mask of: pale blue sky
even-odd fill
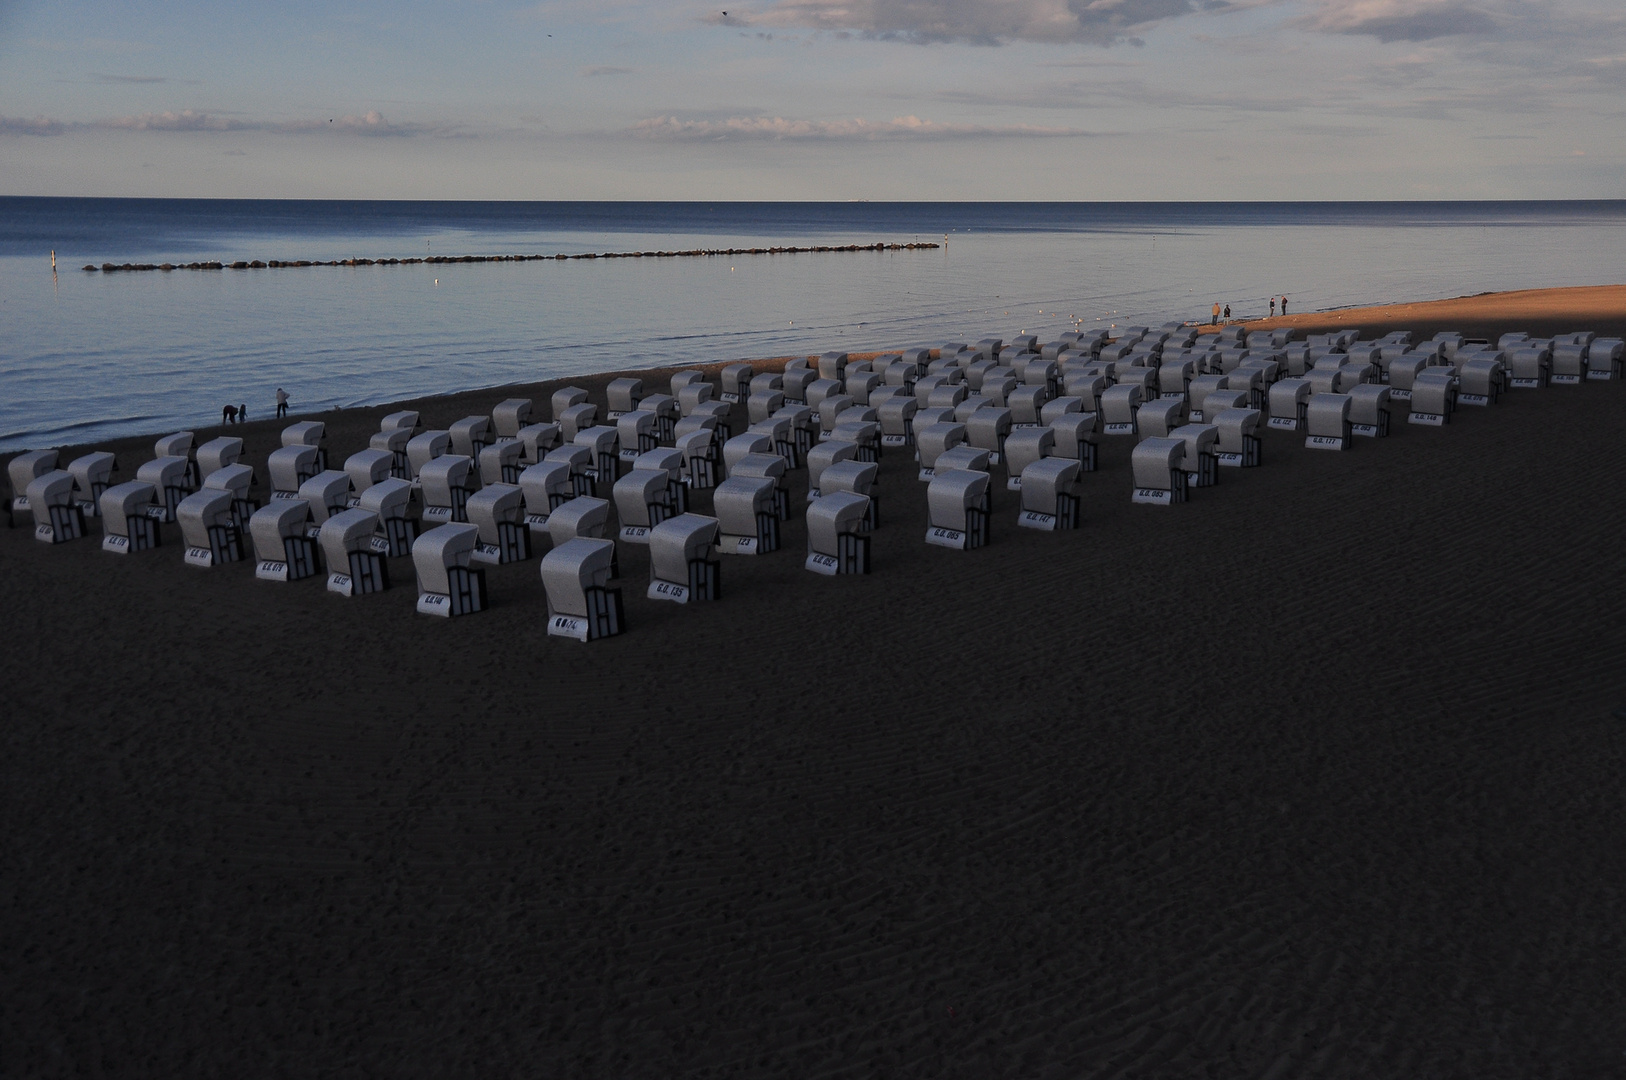
[[[147,196],[572,199],[1219,199],[1626,198],[1626,2],[1610,0],[756,0],[739,8],[638,0],[436,3],[293,2],[273,5],[0,0],[0,193]]]

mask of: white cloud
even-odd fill
[[[1327,32],[1376,36],[1382,42],[1408,41],[1412,42],[1459,35],[1479,35],[1494,32],[1497,22],[1483,6],[1458,0],[1323,0],[1318,11],[1302,24],[1310,29]]]
[[[1016,41],[1112,43],[1131,31],[1142,32],[1163,21],[1206,9],[1221,13],[1242,6],[1223,2],[1199,4],[1197,0],[790,0],[765,6],[733,8],[709,16],[706,21],[720,26],[803,27],[821,30],[858,33],[873,38],[921,43],[952,42],[992,45]]]
[[[0,135],[54,136],[63,134],[68,128],[62,122],[41,116],[30,119],[0,116]]]
[[[631,134],[643,138],[673,141],[711,141],[734,140],[774,141],[839,141],[866,142],[896,140],[932,140],[977,137],[1081,137],[1095,134],[1084,130],[1026,125],[988,126],[941,123],[906,115],[889,121],[872,121],[860,118],[827,121],[787,119],[778,117],[733,117],[715,120],[684,120],[672,115],[642,119],[632,127]]]
[[[373,137],[410,137],[423,135],[447,138],[473,137],[461,124],[436,125],[392,122],[376,110],[357,116],[287,121],[244,119],[196,110],[179,110],[106,118],[89,121],[64,121],[43,117],[30,119],[0,117],[0,135],[59,135],[69,131],[82,130],[177,133],[264,132],[294,135],[307,134]]]

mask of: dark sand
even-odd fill
[[[623,544],[628,633],[587,646],[547,637],[536,561],[489,570],[492,610],[450,622],[416,615],[408,560],[388,594],[344,600],[309,582],[259,583],[246,562],[207,572],[184,567],[174,526],[161,549],[120,559],[88,539],[53,549],[0,529],[6,719],[0,730],[0,1074],[657,1077],[1602,1077],[1626,1073],[1626,965],[1621,942],[1626,796],[1626,458],[1620,447],[1626,384],[1515,391],[1497,408],[1462,408],[1445,430],[1407,426],[1340,456],[1268,432],[1264,462],[1171,509],[1130,505],[1129,439],[1105,439],[1079,532],[1043,535],[1015,528],[1015,497],[996,484],[993,543],[969,554],[924,545],[924,490],[902,452],[886,457],[872,577],[823,579],[801,569],[806,533],[793,519],[778,555],[724,559],[722,601],[688,608],[645,601],[647,555]],[[363,446],[382,408],[327,415],[334,460]],[[429,426],[492,407],[504,390],[422,402]],[[152,452],[144,438],[118,444],[124,479]],[[259,465],[282,424],[243,426]],[[1575,325],[1626,329],[1626,306]]]

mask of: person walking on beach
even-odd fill
[[[276,415],[278,419],[286,417],[288,408],[288,403],[289,399],[287,393],[282,388],[278,388],[276,392]]]
[[[1221,307],[1219,303],[1215,302],[1212,309],[1212,316],[1211,325],[1217,325],[1219,319]]]
[[[1287,297],[1283,295],[1280,302],[1281,313],[1284,317],[1287,313]]]
[[[1270,313],[1271,317],[1274,317],[1276,313],[1276,298],[1273,296],[1270,300]]]

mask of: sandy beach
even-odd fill
[[[1599,1077],[1626,1068],[1626,976],[1616,920],[1626,877],[1617,824],[1626,810],[1626,505],[1619,437],[1626,385],[1615,381],[1514,392],[1437,430],[1404,423],[1341,454],[1306,451],[1302,435],[1266,431],[1263,462],[1172,508],[1130,504],[1129,438],[1104,437],[1076,532],[1018,530],[1016,495],[995,484],[992,543],[969,553],[924,545],[925,494],[906,451],[883,456],[872,575],[823,579],[802,569],[807,534],[794,513],[776,555],[723,558],[721,601],[685,607],[646,600],[647,553],[621,545],[627,633],[587,645],[548,637],[536,560],[488,569],[490,610],[450,621],[418,616],[409,560],[394,562],[395,589],[346,600],[308,582],[256,582],[251,562],[202,571],[185,566],[176,526],[158,550],[117,558],[91,538],[49,548],[24,529],[0,530],[5,712],[0,768],[0,1062],[4,1075],[294,1075],[634,1077]],[[1626,334],[1626,286],[1503,294],[1262,320],[1248,325],[1386,330]],[[321,414],[333,462],[363,447],[385,412],[414,407],[433,428],[572,383],[602,404],[607,374]],[[197,430],[241,436],[259,468],[285,420]],[[153,439],[109,443],[129,480]]]

